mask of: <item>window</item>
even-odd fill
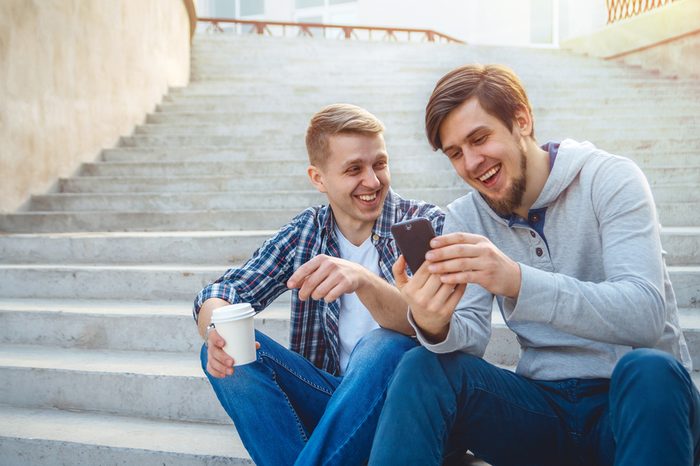
[[[298,8],[304,8],[315,7],[324,6],[324,0],[295,0],[295,7]]]
[[[263,15],[265,12],[265,7],[264,0],[240,0],[240,17],[259,15]]]

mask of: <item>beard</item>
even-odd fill
[[[513,179],[506,195],[503,199],[497,200],[492,199],[487,196],[482,194],[482,196],[486,202],[499,216],[506,217],[510,216],[514,210],[521,206],[524,193],[526,189],[526,176],[527,160],[525,150],[520,147],[520,174],[518,178]]]

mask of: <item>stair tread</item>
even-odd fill
[[[219,457],[250,458],[232,425],[227,425],[148,419],[87,412],[77,412],[53,409],[16,408],[0,404],[0,437],[9,438],[20,438],[97,445],[113,448],[122,448]]]

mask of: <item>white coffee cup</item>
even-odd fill
[[[247,303],[236,303],[238,304],[229,305],[218,308],[213,311],[211,321],[214,325],[216,330],[225,341],[224,351],[234,359],[234,366],[238,366],[254,362],[256,359],[255,336],[254,331],[254,317],[255,313],[251,305]]]

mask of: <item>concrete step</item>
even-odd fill
[[[161,264],[155,265],[133,264],[120,265],[114,264],[0,264],[0,299],[12,298],[91,299],[108,299],[184,301],[193,300],[199,291],[205,286],[221,276],[231,266]],[[290,293],[284,293],[275,302],[289,302]]]
[[[233,210],[166,210],[96,211],[31,211],[0,216],[0,232],[11,233],[57,233],[91,231],[166,231],[189,230],[195,231],[218,230],[245,230],[254,229],[269,230],[278,228],[285,224],[299,212],[299,208],[271,209],[245,209],[237,208]],[[667,226],[700,226],[700,205],[696,202],[684,203],[659,203],[657,207],[661,224]],[[399,187],[406,184],[396,182]],[[460,185],[455,181],[455,187]]]
[[[328,203],[326,199],[321,193],[309,190],[272,191],[262,189],[244,192],[148,193],[119,193],[115,194],[95,193],[61,193],[33,197],[28,214],[36,212],[70,213],[97,212],[109,213],[132,212],[170,212],[216,210],[258,210],[262,212],[269,209],[276,210],[293,210],[300,211],[309,206]],[[681,226],[700,225],[700,215],[692,210],[700,207],[697,202],[656,202],[662,223],[669,226]],[[400,190],[407,196],[417,193],[419,199],[444,207],[464,193],[466,189],[455,187],[450,189],[422,189]]]
[[[198,352],[184,353],[92,350],[26,345],[0,345],[0,403],[16,407],[29,408],[55,408],[180,421],[211,422],[230,425],[230,420],[219,404],[213,391],[201,368]]]
[[[275,184],[258,182],[254,179],[238,179],[234,176],[172,176],[167,179],[160,177],[77,177],[59,180],[58,188],[60,193],[160,193],[167,192],[174,193],[221,192],[238,193],[249,191],[265,192],[269,186],[274,186],[275,190],[292,191],[313,189],[309,181],[299,177],[294,177],[275,180]],[[694,183],[676,185],[657,183],[652,181],[652,189],[657,202],[700,202],[700,192]],[[411,177],[392,176],[392,187],[404,196],[425,189],[457,189],[459,194],[469,190],[466,184],[450,177],[449,183],[453,188],[444,183],[432,187],[423,183],[417,186],[411,184]],[[433,153],[434,158],[439,156]],[[0,217],[0,226],[3,218]]]
[[[201,347],[202,341],[192,316],[192,300],[169,302],[163,301],[48,299],[29,298],[25,299],[0,299],[0,320],[4,323],[0,328],[0,344],[48,346],[52,347],[122,351],[175,352],[197,354]],[[255,317],[256,328],[283,345],[288,347],[290,324],[290,303],[280,302],[271,305]],[[167,335],[167,338],[158,338],[153,335]]]
[[[1,299],[0,304],[0,316],[4,325],[0,328],[0,344],[120,351],[132,351],[198,353],[202,343],[191,315],[192,302],[168,302],[61,299],[57,300],[35,299]],[[514,335],[504,324],[498,308],[494,306],[492,338],[487,348],[486,359],[500,365],[515,366],[519,357],[519,345]],[[255,321],[256,328],[285,346],[288,345],[290,325],[289,320],[289,303],[275,303],[257,315]],[[700,368],[700,311],[696,308],[680,309],[679,317],[695,366]],[[166,339],[153,338],[154,328],[161,335],[169,335]]]
[[[204,286],[221,276],[228,266],[162,265],[133,265],[33,264],[0,264],[0,298],[34,298],[38,296],[60,299],[120,299],[143,300],[192,300]],[[671,266],[669,270],[679,307],[700,307],[700,265],[689,265],[687,266]],[[290,293],[285,293],[278,298],[276,302],[288,302]]]
[[[531,99],[531,103],[535,108],[544,107],[558,108],[568,103],[570,109],[577,109],[582,113],[589,113],[605,115],[606,110],[637,107],[640,114],[652,113],[657,108],[679,106],[681,113],[686,114],[689,108],[698,109],[697,99],[689,102],[679,102],[680,98],[649,99],[635,103],[631,99],[610,97],[605,99],[594,98],[574,100],[565,98],[555,99],[546,99],[542,97],[537,100]],[[423,94],[410,99],[394,100],[390,101],[386,99],[372,101],[358,97],[352,103],[363,107],[374,113],[380,114],[392,111],[411,112],[422,115],[431,89],[426,89]],[[232,104],[209,103],[178,103],[164,102],[156,105],[156,112],[167,113],[208,112],[224,112],[231,111]],[[276,99],[273,94],[264,99],[249,100],[242,99],[234,105],[239,112],[272,112],[281,111],[290,107],[283,99]],[[328,96],[325,100],[316,102],[307,100],[301,100],[293,105],[296,110],[307,113],[309,118],[323,106],[340,101],[338,97]],[[535,113],[536,119],[539,114]]]
[[[582,141],[588,140],[613,153],[647,153],[651,151],[678,152],[700,151],[700,139],[695,135],[680,136],[688,129],[684,129],[671,135],[649,131],[644,136],[630,139],[629,133],[617,133],[613,130],[592,134],[578,130],[563,132],[548,133],[541,131],[537,135],[544,141],[555,141],[570,137]],[[266,141],[268,148],[281,149],[286,147],[294,151],[303,151],[305,147],[302,130],[297,134],[284,133],[279,130],[269,129],[254,136],[247,135],[239,136],[222,135],[216,136],[205,136],[147,135],[125,136],[120,138],[120,146],[125,147],[148,148],[146,147],[161,148],[199,146],[214,146],[235,148],[254,147],[263,137]],[[414,143],[425,147],[427,143],[423,134],[416,133],[411,137],[403,138],[387,133],[385,137],[388,145],[400,139],[406,145]]]
[[[0,255],[3,263],[26,264],[45,264],[56,263],[91,264],[108,261],[115,264],[195,264],[230,265],[247,260],[256,249],[267,239],[274,234],[277,230],[245,230],[239,231],[103,232],[59,233],[36,233],[0,235]]]
[[[282,109],[278,112],[225,112],[158,112],[147,115],[146,120],[147,125],[213,125],[218,124],[225,125],[254,124],[264,127],[271,126],[271,122],[284,121],[290,121],[295,123],[299,121],[308,122],[311,116],[308,112],[290,108]],[[645,115],[639,115],[637,106],[629,105],[615,109],[606,109],[605,114],[610,118],[618,118],[627,121],[632,121],[647,125],[652,123],[670,125],[696,120],[696,112],[699,106],[686,105],[688,106],[661,107],[653,116]],[[388,133],[395,132],[398,121],[404,124],[411,123],[422,127],[424,123],[424,112],[392,111],[388,109],[384,109],[374,114],[385,124]],[[540,107],[532,109],[536,119],[535,124],[536,129],[544,121],[551,123],[563,120],[567,122],[576,120],[577,116],[569,108],[544,108]],[[594,121],[600,121],[601,116],[578,116],[578,121],[587,123]],[[663,122],[658,121],[663,115]]]
[[[402,100],[414,101],[419,98],[427,100],[435,83],[433,77],[417,78],[410,81],[398,80],[391,77],[396,72],[391,72],[383,79],[377,77],[378,81],[358,84],[360,77],[346,76],[340,84],[336,78],[325,85],[294,85],[294,76],[286,76],[288,85],[275,86],[274,95],[269,92],[270,84],[265,83],[247,84],[239,84],[219,93],[170,95],[164,97],[163,103],[183,104],[194,103],[207,104],[218,103],[235,104],[246,101],[265,101],[273,97],[277,99],[282,98],[291,102],[306,101],[321,103],[331,97],[346,99],[352,101],[359,99],[363,101],[387,100],[388,93],[397,101]],[[573,99],[573,100],[590,98],[597,102],[609,99],[655,98],[666,99],[683,97],[692,98],[700,97],[700,86],[679,86],[674,83],[640,86],[627,85],[613,81],[604,91],[590,84],[578,86],[574,83],[562,82],[546,82],[547,86],[528,87],[528,95],[532,102],[549,102]],[[302,83],[311,76],[299,76],[296,82]]]
[[[192,162],[196,163],[207,162],[219,162],[257,164],[271,164],[281,162],[288,163],[293,162],[297,164],[297,168],[304,172],[309,163],[306,149],[297,151],[280,149],[260,150],[248,148],[239,148],[221,149],[207,146],[168,150],[153,148],[116,148],[103,150],[100,157],[101,161],[110,162]],[[406,164],[424,163],[428,165],[449,168],[449,160],[440,152],[433,152],[425,140],[425,145],[412,144],[408,145],[395,142],[387,146],[392,169],[404,168]],[[700,152],[686,152],[660,153],[656,152],[643,154],[633,153],[626,155],[643,168],[650,167],[700,167]]]
[[[134,135],[150,135],[199,136],[203,137],[214,136],[244,136],[265,133],[271,129],[270,121],[274,121],[274,129],[284,129],[295,135],[305,130],[308,125],[308,118],[290,117],[290,118],[270,120],[266,122],[252,120],[235,123],[230,121],[223,121],[216,123],[204,123],[148,124],[137,126],[134,130]],[[700,122],[700,118],[689,116],[687,117],[677,117],[671,121],[663,122],[628,118],[616,125],[616,131],[631,134],[655,132],[678,133],[683,134],[682,126],[697,128]],[[562,117],[553,119],[547,119],[541,118],[536,121],[536,127],[538,131],[543,128],[550,132],[556,130],[566,133],[574,130],[594,134],[610,129],[609,121],[597,119],[576,120]],[[377,115],[389,129],[387,133],[397,137],[424,137],[425,127],[418,115],[411,119],[406,120],[391,118],[387,118],[382,115]]]
[[[91,412],[76,412],[63,409],[36,409],[0,406],[0,465],[7,466],[25,465],[42,466],[68,465],[83,466],[124,464],[146,466],[225,466],[253,465],[233,426],[207,423],[182,422],[118,416]]]
[[[82,164],[79,175],[84,176],[117,177],[159,177],[209,175],[215,174],[241,177],[253,180],[262,176],[269,178],[285,176],[307,179],[306,169],[309,161],[279,161],[271,161],[211,162],[207,161],[193,162],[102,162]],[[416,157],[411,159],[405,158],[394,163],[391,170],[393,177],[405,181],[414,181],[415,176],[420,173],[422,179],[427,171],[431,172],[429,178],[444,179],[456,181],[457,177],[446,157]],[[694,166],[669,166],[644,168],[644,172],[651,184],[668,184],[672,183],[687,184],[700,183],[700,156],[698,156],[698,163]]]
[[[236,231],[114,232],[0,234],[0,255],[5,263],[22,264],[49,264],[54,263],[93,264],[99,261],[122,265],[151,263],[156,264],[192,264],[231,265],[245,261],[267,239],[277,230],[244,230]],[[662,244],[667,253],[666,260],[669,265],[700,265],[700,227],[664,227],[661,232]]]

